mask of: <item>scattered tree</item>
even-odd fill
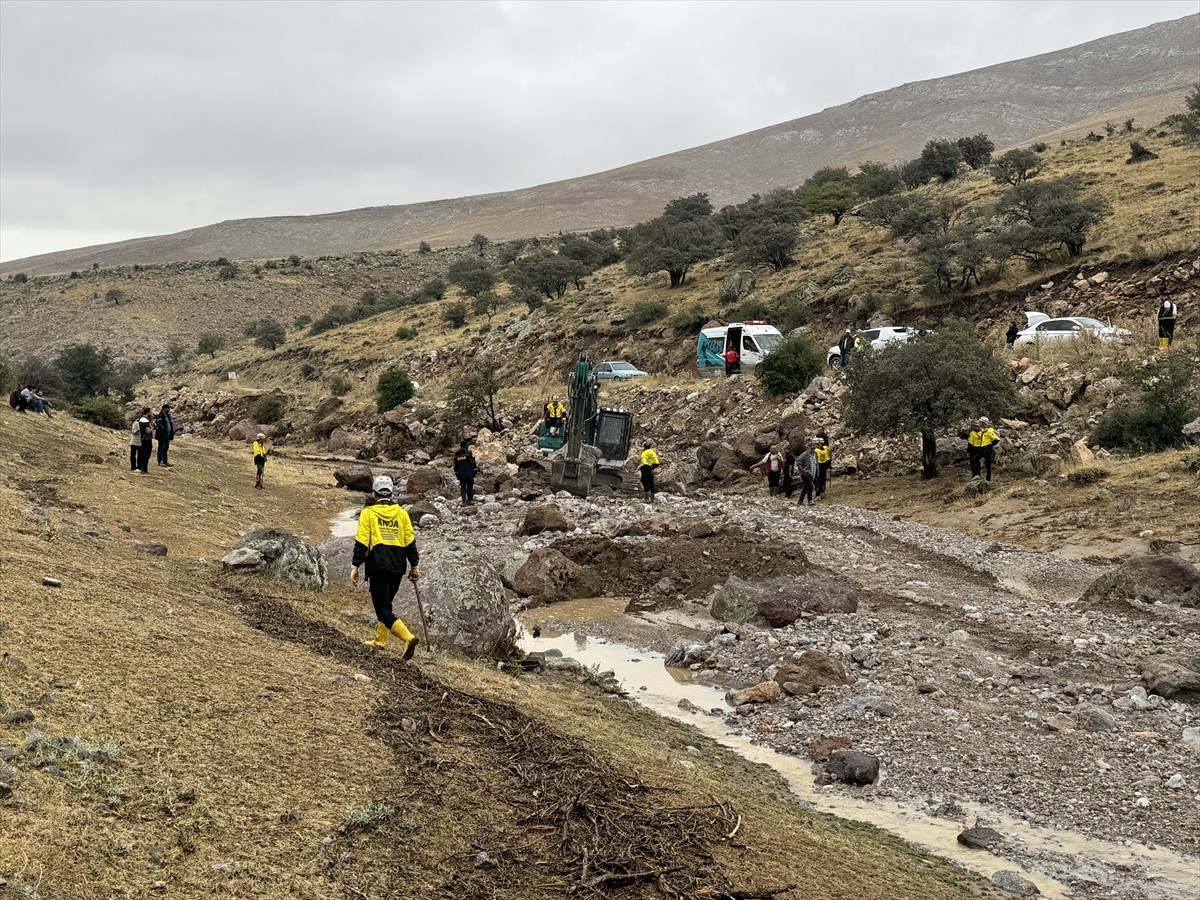
[[[503,386],[496,362],[477,361],[470,370],[451,382],[446,393],[458,425],[483,424],[497,432],[501,430],[496,407],[496,398]]]
[[[875,432],[897,437],[915,433],[922,437],[922,476],[929,478],[937,477],[936,432],[956,426],[969,417],[986,411],[996,416],[1007,411],[1016,396],[1010,371],[969,329],[953,327],[903,343],[894,343],[879,350],[857,354],[847,373],[849,390],[844,408],[847,422],[859,432]]]
[[[712,207],[705,192],[670,201],[665,208],[663,215],[634,227],[630,233],[631,246],[625,263],[632,274],[646,275],[656,271],[666,271],[672,288],[683,286],[688,271],[693,264],[709,257],[715,252],[719,235],[712,216]]]
[[[994,181],[999,184],[1007,183],[1014,186],[1034,177],[1041,171],[1043,164],[1042,158],[1033,149],[1013,149],[1003,154],[994,161],[991,166]]]
[[[1081,255],[1089,230],[1110,213],[1110,207],[1101,197],[1082,197],[1079,182],[1071,176],[1047,181],[1023,182],[1009,189],[1002,197],[997,208],[999,215],[1010,224],[999,237],[1008,247],[1010,255],[1038,263],[1044,262],[1050,249],[1063,248],[1071,258]]]
[[[914,190],[926,184],[931,178],[922,160],[918,158],[904,163],[898,170],[898,174],[906,187],[910,190]]]
[[[467,321],[468,311],[465,303],[461,301],[456,301],[447,305],[442,312],[442,320],[447,323],[450,327],[455,329],[463,327]]]
[[[275,350],[279,344],[284,342],[286,331],[285,327],[272,317],[264,317],[256,322],[254,334],[254,342],[256,346],[265,349]]]
[[[118,305],[125,297],[125,293],[121,289],[113,287],[107,290],[104,295],[106,301]]]
[[[845,213],[853,207],[858,200],[858,195],[849,181],[828,182],[809,186],[801,190],[801,201],[807,210],[814,215],[831,214],[835,228],[839,224]]]
[[[502,305],[501,297],[493,292],[487,292],[474,299],[472,306],[472,312],[476,315],[485,315],[489,323],[494,315],[498,312]]]
[[[989,163],[995,148],[990,138],[984,133],[979,133],[972,137],[962,137],[957,140],[956,144],[960,151],[963,161],[973,170],[977,170]]]
[[[859,165],[859,171],[851,180],[855,189],[862,198],[871,199],[897,193],[905,187],[904,182],[896,168],[879,162],[866,161]]]
[[[1185,111],[1177,116],[1181,130],[1185,139],[1192,143],[1200,143],[1200,83],[1195,83],[1191,92],[1185,98]]]
[[[15,284],[24,284],[28,282],[28,275],[24,272],[20,272],[10,276],[10,281]]]
[[[457,285],[465,296],[474,298],[495,288],[495,276],[490,265],[484,259],[468,257],[456,261],[449,268],[447,275],[450,282]]]
[[[187,352],[185,347],[176,341],[170,341],[167,347],[167,359],[170,366],[178,366],[186,356]]]
[[[516,287],[534,291],[548,299],[563,297],[573,283],[577,285],[587,273],[587,267],[577,260],[556,253],[548,249],[544,249],[533,255],[520,258],[514,263],[510,279]]]
[[[382,373],[379,377],[376,389],[376,402],[377,410],[382,413],[391,410],[412,398],[415,394],[416,389],[409,375],[403,368],[391,367]]]
[[[481,233],[476,233],[471,239],[470,243],[477,251],[480,256],[484,255],[486,248],[491,245],[491,240]]]
[[[768,220],[755,223],[740,232],[734,244],[737,261],[749,264],[764,262],[777,272],[794,263],[794,251],[799,242],[799,237],[795,226]]]
[[[422,255],[428,254],[432,252],[432,248],[430,244],[426,241],[422,240],[419,245],[418,249],[418,253]]]
[[[1187,437],[1182,431],[1183,426],[1200,415],[1200,346],[1193,341],[1191,346],[1172,347],[1172,352],[1155,358],[1147,365],[1129,365],[1122,373],[1123,380],[1137,387],[1136,399],[1124,403],[1105,413],[1093,431],[1092,439],[1105,447],[1122,447],[1139,452],[1157,452],[1186,445]]]
[[[662,319],[668,311],[668,307],[666,303],[660,300],[649,300],[636,302],[626,318],[626,324],[632,328],[640,328]]]
[[[77,401],[85,397],[105,394],[114,378],[113,357],[109,351],[89,344],[71,344],[60,351],[53,361],[64,396],[70,401]]]
[[[1131,141],[1129,146],[1131,151],[1130,157],[1126,160],[1126,164],[1134,164],[1158,158],[1158,154],[1145,148],[1139,141]]]
[[[919,159],[927,178],[937,177],[942,181],[949,181],[956,177],[959,169],[963,162],[963,151],[957,143],[947,140],[933,140],[926,144]]]

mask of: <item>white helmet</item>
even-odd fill
[[[372,487],[374,494],[391,496],[394,485],[392,478],[385,475],[374,477]]]
[[[266,436],[265,434],[260,432],[256,435],[256,439],[259,440],[263,440],[267,437]]]

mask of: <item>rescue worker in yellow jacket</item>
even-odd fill
[[[252,447],[252,454],[256,469],[256,474],[255,489],[263,489],[263,476],[265,465],[269,451],[265,434],[260,432],[257,435]]]
[[[828,436],[822,432],[817,434],[817,445],[813,452],[818,464],[818,472],[815,489],[815,499],[819,501],[823,498],[826,490],[831,463],[831,450]]]
[[[560,400],[559,396],[555,395],[544,407],[544,416],[547,422],[547,426],[553,434],[561,434],[565,424],[566,411],[566,407]]]
[[[644,502],[653,503],[655,491],[654,469],[660,465],[660,460],[650,442],[646,442],[640,457],[640,469],[641,481],[644,493]]]
[[[405,642],[404,660],[412,659],[419,640],[393,612],[392,605],[406,570],[410,580],[417,581],[419,556],[413,528],[408,513],[392,499],[393,481],[389,476],[377,476],[373,482],[373,499],[360,514],[352,560],[351,583],[357,587],[360,580],[360,566],[364,567],[378,624],[375,640],[365,642],[368,646],[385,647],[391,633]]]
[[[980,477],[982,467],[986,472],[986,480],[990,482],[992,474],[992,466],[994,449],[1000,438],[987,417],[981,417],[974,425],[968,436],[968,447],[970,459],[972,477]]]

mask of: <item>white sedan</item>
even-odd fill
[[[1026,311],[1027,327],[1018,333],[1014,343],[1014,347],[1024,346],[1047,341],[1057,341],[1076,338],[1082,335],[1087,335],[1097,340],[1107,342],[1128,342],[1133,336],[1128,329],[1116,327],[1096,319],[1084,316],[1076,316],[1052,318],[1042,313]]]

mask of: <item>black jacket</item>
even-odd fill
[[[469,481],[473,480],[478,470],[478,468],[475,458],[469,449],[463,448],[456,453],[454,460],[454,470],[456,478],[460,481]]]
[[[173,421],[169,413],[160,413],[155,419],[154,423],[155,431],[155,438],[159,441],[168,441],[173,439],[174,435],[174,428]]]

